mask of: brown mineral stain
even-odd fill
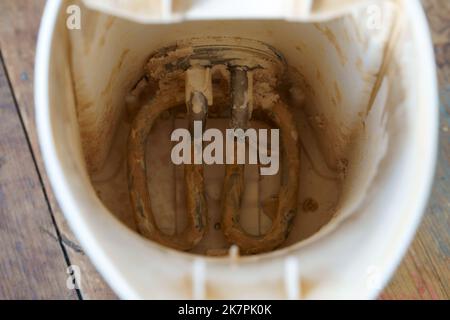
[[[326,128],[326,120],[323,114],[316,114],[318,115],[308,117],[310,120],[317,128],[322,129]]]
[[[301,295],[302,298],[307,298],[307,297],[311,292],[314,287],[314,282],[308,279],[304,278],[300,281]]]
[[[365,73],[364,73],[362,77],[364,82],[369,83],[367,84],[372,84],[374,80],[376,80],[377,75],[376,74],[372,74],[368,72],[367,72]]]
[[[339,159],[337,163],[337,168],[340,173],[340,177],[343,179],[346,178],[348,170],[349,163],[348,159],[344,158],[340,159]]]
[[[314,25],[316,29],[318,29],[330,42],[336,50],[339,57],[339,59],[342,65],[344,65],[347,63],[347,59],[342,50],[338,42],[336,37],[332,31],[327,27],[322,27],[320,24],[316,23]]]
[[[82,26],[83,34],[82,32],[83,46],[83,51],[85,55],[88,55],[90,52],[96,36],[98,27],[98,21],[100,17],[100,13],[96,11],[92,10],[83,10],[82,17]]]
[[[337,107],[338,105],[335,97],[332,96],[331,99],[331,101],[334,107]]]
[[[304,212],[314,212],[319,208],[319,204],[318,203],[315,199],[309,197],[304,200],[303,205],[302,207]]]
[[[192,6],[192,4],[193,0],[181,0],[176,1],[173,1],[172,4],[172,11],[178,13],[182,13],[186,11]]]
[[[295,47],[296,50],[302,53],[305,53],[303,52],[307,51],[308,46],[305,43],[301,41],[299,41]]]
[[[316,69],[316,77],[319,82],[323,85],[324,85],[324,81],[321,73],[319,69]]]
[[[108,17],[105,23],[104,30],[101,37],[100,36],[99,45],[101,48],[105,43],[106,36],[109,30],[113,24],[115,20],[115,17],[109,16],[111,17]]]
[[[347,43],[350,43],[351,42],[350,37],[348,33],[348,29],[346,28],[344,28],[343,31],[344,37]]]
[[[111,90],[113,82],[114,82],[120,70],[127,55],[130,51],[129,49],[125,49],[122,53],[117,64],[116,65],[112,70],[107,84],[101,93],[102,95],[103,96],[107,94]]]
[[[110,29],[114,22],[115,21],[115,17],[111,16],[109,16],[106,21],[105,26],[105,30],[108,31]]]
[[[361,73],[364,73],[363,66],[363,62],[361,58],[362,57],[358,57],[356,60],[356,66],[357,70]]]
[[[91,101],[87,101],[89,100],[83,101],[83,100],[78,103],[77,113],[78,112],[82,111],[80,110],[85,110],[91,108],[93,106],[93,102]]]
[[[336,99],[338,104],[341,104],[342,100],[342,95],[338,85],[336,81],[334,81],[334,87]]]

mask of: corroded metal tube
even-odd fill
[[[297,210],[297,202],[299,183],[298,179],[300,166],[300,158],[297,140],[298,134],[292,115],[284,103],[279,99],[270,109],[264,109],[268,117],[280,128],[289,172],[286,184],[281,186],[277,199],[276,211],[273,218],[270,230],[262,236],[254,236],[245,232],[239,224],[242,198],[245,186],[244,173],[244,165],[235,162],[226,166],[226,171],[222,193],[222,208],[223,212],[222,223],[224,234],[229,242],[238,246],[243,254],[252,254],[270,251],[282,244],[289,233],[290,227]],[[250,109],[249,97],[253,93],[249,92],[247,73],[241,68],[233,68],[231,72],[231,94],[232,116],[231,123],[234,128],[247,128],[250,115]]]
[[[150,104],[143,106],[133,122],[129,138],[128,151],[128,176],[131,202],[133,206],[136,220],[140,233],[148,238],[166,246],[181,250],[190,250],[202,239],[207,229],[208,220],[206,200],[204,194],[203,166],[195,164],[186,164],[184,178],[185,182],[187,214],[188,218],[186,227],[180,234],[168,235],[162,232],[156,224],[151,205],[147,183],[147,170],[145,160],[145,147],[147,143],[148,136],[155,121],[159,116],[164,111],[182,104],[186,97],[175,83],[171,88],[158,92]],[[207,113],[207,100],[204,92],[194,90],[189,95],[186,102],[191,127],[193,121],[205,121]],[[191,74],[187,72],[187,83]],[[199,72],[205,72],[201,68]]]

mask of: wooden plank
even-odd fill
[[[440,136],[439,157],[434,187],[427,211],[413,243],[410,249],[389,285],[379,297],[383,299],[450,299],[450,173],[450,134],[449,130],[450,124],[450,1],[432,0],[422,0],[430,23],[436,55],[441,102],[440,107]]]
[[[34,56],[39,24],[45,1],[41,0],[1,0],[0,5],[0,45],[6,66],[17,100],[20,113],[22,117],[45,189],[54,218],[61,235],[60,239],[56,238],[52,240],[62,241],[71,263],[80,267],[82,278],[81,292],[84,299],[116,299],[115,295],[94,268],[79,246],[77,241],[67,224],[56,202],[46,175],[40,153],[37,136],[34,117],[33,84]]]
[[[4,69],[2,60],[0,59],[0,205],[0,242],[2,246],[0,253],[0,298],[8,299],[78,299],[75,291],[68,289],[66,285],[67,276],[66,272],[67,264],[61,246],[49,236],[57,237],[52,219],[35,166],[22,124],[16,108]]]

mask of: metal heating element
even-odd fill
[[[276,88],[282,80],[286,69],[286,64],[282,55],[268,45],[254,40],[227,38],[215,38],[213,39],[196,39],[160,50],[151,57],[147,65],[146,77],[158,87],[152,99],[140,109],[133,121],[128,144],[128,176],[131,201],[139,231],[142,235],[165,246],[185,251],[192,249],[204,237],[208,223],[208,216],[202,164],[185,164],[184,171],[185,194],[188,220],[186,228],[176,235],[165,234],[158,228],[152,210],[147,181],[147,170],[145,160],[145,148],[149,134],[156,119],[165,111],[183,104],[186,105],[192,139],[194,139],[193,126],[194,121],[200,121],[205,124],[208,117],[208,108],[212,106],[215,99],[224,99],[229,102],[231,118],[230,123],[231,128],[247,129],[255,111],[259,112],[280,129],[285,169],[288,173],[282,183],[277,197],[273,199],[272,223],[268,232],[260,236],[249,235],[240,225],[239,221],[244,185],[244,165],[235,163],[226,165],[221,201],[222,217],[222,230],[229,243],[238,247],[242,254],[254,254],[270,251],[281,245],[289,233],[290,227],[297,211],[297,202],[299,183],[300,157],[298,143],[298,132],[292,116],[287,106],[276,92]],[[213,84],[212,74],[219,69],[225,72],[229,90],[225,93]],[[191,153],[198,152],[194,142]]]

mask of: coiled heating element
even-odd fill
[[[286,69],[286,64],[282,55],[268,45],[254,40],[230,38],[214,38],[210,39],[195,39],[160,50],[151,56],[146,68],[146,78],[157,87],[150,102],[141,107],[133,120],[128,142],[128,178],[130,197],[139,231],[144,236],[165,246],[184,251],[191,250],[204,236],[208,226],[208,215],[202,164],[184,164],[185,201],[187,210],[187,225],[182,231],[174,235],[168,235],[158,228],[153,212],[147,182],[147,168],[145,160],[145,150],[149,134],[157,118],[165,111],[185,104],[189,122],[189,128],[194,139],[194,122],[199,121],[204,125],[208,118],[208,109],[213,106],[215,100],[228,101],[231,127],[235,129],[247,129],[254,113],[258,112],[280,129],[283,154],[283,163],[288,173],[282,183],[277,197],[272,198],[271,226],[268,232],[259,236],[251,235],[242,228],[239,222],[244,185],[244,165],[236,162],[226,165],[221,201],[222,219],[222,230],[227,241],[232,245],[237,246],[241,254],[255,254],[270,251],[280,246],[288,236],[292,222],[296,214],[299,183],[300,159],[300,149],[298,145],[298,133],[293,117],[288,108],[277,93],[277,87],[283,79]],[[227,91],[212,82],[212,75],[216,72],[222,72],[228,82]],[[193,141],[192,153],[195,159],[198,145]],[[246,138],[236,136],[237,140]]]

